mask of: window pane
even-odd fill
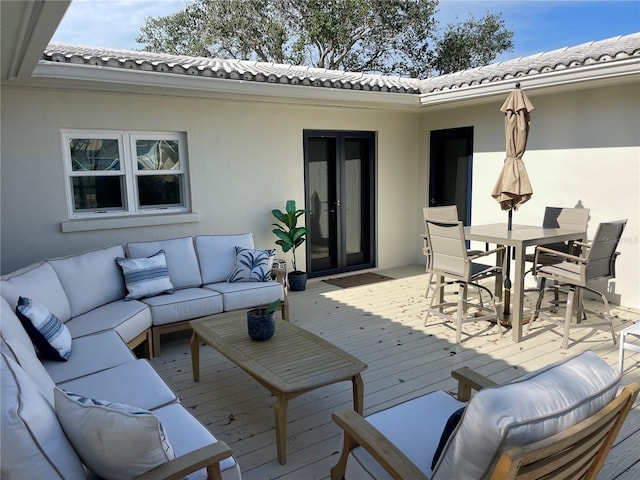
[[[120,163],[118,143],[118,139],[70,139],[70,148],[72,167],[73,171],[93,171],[120,170]]]
[[[90,176],[86,177],[73,177],[72,180],[74,200],[74,210],[122,209],[124,204],[123,197],[123,177],[119,176]]]
[[[180,164],[178,148],[178,142],[171,140],[136,140],[137,162],[139,170],[176,170],[180,169]]]
[[[138,186],[139,204],[142,207],[148,206],[169,205],[182,205],[182,175],[146,175],[137,177]]]

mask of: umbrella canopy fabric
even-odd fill
[[[529,113],[535,108],[523,91],[518,87],[511,91],[508,97],[500,109],[505,115],[506,158],[504,162],[503,168],[493,189],[492,196],[500,203],[502,210],[515,210],[530,199],[533,192],[522,157],[525,151],[528,137],[530,117]]]

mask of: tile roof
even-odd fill
[[[141,71],[247,81],[329,88],[413,94],[427,93],[457,89],[477,85],[614,61],[635,57],[640,58],[640,32],[616,37],[551,51],[421,80],[398,76],[368,74],[263,62],[206,58],[153,53],[149,52],[90,47],[56,43],[49,44],[42,57],[46,61],[128,69]]]

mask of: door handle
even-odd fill
[[[338,199],[333,203],[334,207],[331,211],[330,209],[330,213],[335,213],[338,207],[339,209],[340,205],[340,200]]]

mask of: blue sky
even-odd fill
[[[506,60],[621,35],[640,32],[640,0],[445,0],[441,0],[438,13],[436,17],[443,27],[457,19],[465,20],[471,15],[479,19],[487,13],[502,13],[508,29],[514,32],[514,49],[499,56],[497,60]],[[147,17],[168,15],[184,8],[189,0],[73,0],[52,41],[94,46],[130,49],[141,49],[135,39]]]

